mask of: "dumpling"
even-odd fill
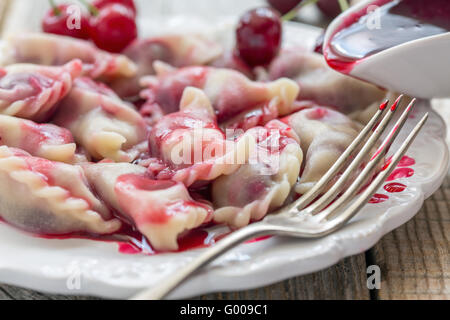
[[[121,222],[113,218],[108,208],[97,199],[91,191],[83,171],[80,167],[33,157],[21,150],[0,146],[0,217],[12,225],[29,232],[47,235],[58,235],[78,233],[109,234],[117,231],[121,226]]]
[[[61,67],[51,67],[28,64],[19,64],[11,65],[0,70],[0,113],[2,114],[24,118],[39,122],[45,122],[51,117],[55,110],[57,103],[67,95],[72,88],[73,80],[81,73],[82,65],[79,60],[75,60]]]
[[[88,78],[77,78],[71,93],[59,104],[58,111],[53,119],[53,123],[70,130],[74,137],[76,142],[80,145],[96,160],[108,159],[119,162],[132,162],[140,152],[140,144],[144,143],[146,148],[147,127],[142,116],[129,105],[120,100],[111,89],[101,83],[97,83]]]
[[[136,63],[138,68],[137,73],[133,78],[119,79],[110,84],[114,91],[118,93],[120,97],[129,97],[138,96],[142,88],[139,82],[141,77],[155,74],[153,63],[158,60],[165,62],[176,67],[182,67],[192,65],[204,65],[210,62],[221,54],[222,50],[221,46],[203,36],[195,34],[187,35],[170,35],[145,39],[136,39],[130,46],[124,50],[123,54]]]
[[[177,238],[182,233],[200,226],[205,223],[211,221],[212,209],[206,204],[194,201],[183,184],[172,181],[162,181],[154,180],[147,176],[145,168],[135,165],[123,163],[119,164],[102,164],[88,165],[84,167],[85,171],[90,182],[96,189],[101,199],[132,223],[150,242],[153,248],[160,250],[178,250]]]
[[[333,107],[346,115],[358,110],[364,109],[373,103],[378,102],[385,97],[386,92],[373,85],[336,72],[327,65],[322,55],[312,52],[307,51],[302,48],[291,48],[283,51],[271,64],[269,68],[269,79],[277,79],[281,77],[286,77],[294,80],[300,85],[300,91],[298,97],[299,100],[312,100],[321,105]]]
[[[341,113],[325,107],[316,106],[312,108],[300,111],[282,120],[289,125],[297,134],[300,137],[301,147],[305,156],[305,161],[303,171],[301,175],[299,183],[296,187],[297,193],[303,194],[310,190],[332,166],[357,136],[362,128],[362,126]]]
[[[225,223],[234,228],[241,228],[253,221],[261,220],[268,213],[282,206],[290,195],[299,175],[303,157],[298,138],[292,129],[278,120],[270,121],[265,127],[252,128],[249,132],[257,138],[258,146],[250,158],[248,163],[242,166],[233,174],[221,177],[214,181],[212,189],[213,202],[215,210],[214,215],[214,221],[218,223]]]
[[[76,159],[75,153],[77,147],[69,130],[50,124],[37,124],[32,121],[9,116],[0,115],[0,145],[5,145],[9,147],[17,148],[25,151],[34,156],[44,158],[49,160],[69,163],[73,163]]]
[[[101,78],[105,80],[110,80],[122,77],[131,77],[136,74],[137,68],[135,64],[125,56],[113,54],[100,50],[88,41],[62,36],[44,33],[22,33],[18,34],[10,34],[5,37],[0,60],[0,65],[6,65],[18,63],[31,63],[50,66],[59,66],[65,64],[74,59],[80,59],[83,63],[83,74],[94,79]]]
[[[257,107],[251,110],[245,111],[238,115],[220,124],[221,128],[231,130],[237,130],[241,129],[245,131],[258,126],[263,126],[272,120],[279,118],[279,111],[277,106],[275,103],[271,103],[262,107]]]
[[[147,105],[153,105],[161,110],[166,114],[178,111],[181,97],[185,88],[189,86],[198,88],[203,90],[211,102],[220,123],[238,115],[243,112],[257,108],[261,108],[270,104],[275,105],[280,115],[286,115],[292,112],[292,106],[298,94],[298,86],[294,81],[287,79],[279,79],[271,83],[253,82],[239,72],[233,70],[208,67],[190,67],[175,69],[160,62],[154,64],[158,75],[144,78],[142,84],[149,88],[142,92],[142,97],[147,100]]]
[[[257,126],[263,126],[272,120],[280,117],[279,109],[275,103],[271,103],[262,107],[258,107],[244,112],[220,124],[221,127],[225,129],[234,130],[242,129],[242,130],[246,131]],[[304,100],[302,101],[295,101],[291,106],[291,113],[318,105],[311,101]],[[360,115],[355,113],[355,117]]]
[[[218,127],[214,111],[209,100],[200,89],[188,87],[184,92],[180,105],[180,111],[166,116],[153,127],[150,133],[149,143],[151,156],[162,160],[168,166],[157,175],[159,179],[171,179],[175,181],[182,182],[189,187],[196,182],[213,180],[224,174],[230,174],[237,170],[241,164],[246,163],[250,151],[254,145],[254,139],[249,135],[244,135],[236,139],[228,139],[223,131]]]
[[[367,124],[372,118],[379,109],[381,105],[387,101],[395,101],[402,94],[391,91],[387,91],[383,99],[375,102],[365,108],[361,108],[361,109],[351,113],[347,116],[353,120],[363,124]],[[404,96],[403,102],[399,107],[408,105],[408,103],[413,98],[406,99],[408,97]]]

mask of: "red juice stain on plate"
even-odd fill
[[[382,203],[388,200],[389,198],[389,196],[381,194],[375,194],[369,202],[369,203],[373,204],[377,204]]]
[[[210,247],[216,243],[223,239],[231,233],[221,234],[216,236],[212,235],[206,230],[198,229],[200,230],[194,230],[182,237],[178,240],[179,248],[178,252],[183,252],[191,250]],[[162,252],[145,252],[135,244],[131,242],[119,242],[119,252],[125,254],[139,254],[154,255]],[[272,236],[263,236],[244,242],[247,244],[255,243],[263,241],[272,238]]]
[[[132,255],[140,254],[147,255],[154,255],[164,253],[154,250],[140,232],[129,226],[125,226],[115,234],[107,235],[93,235],[81,233],[75,233],[63,235],[50,235],[24,232],[34,237],[51,240],[64,240],[77,239],[97,241],[107,243],[116,243],[118,246],[118,251],[123,254]],[[182,252],[196,249],[209,247],[229,235],[230,233],[218,235],[211,233],[204,229],[197,229],[199,230],[194,230],[179,238],[178,242],[179,246],[179,250],[176,252]],[[0,223],[4,223],[14,228],[14,227],[0,217]],[[255,242],[264,240],[263,238],[252,241]]]
[[[133,255],[135,254],[139,254],[143,253],[143,250],[130,243],[122,242],[120,242],[118,243],[119,247],[119,252],[123,254]]]
[[[399,183],[391,183],[384,186],[384,188],[385,190],[390,193],[400,193],[404,191],[407,187],[406,185]]]
[[[416,163],[415,159],[412,158],[407,156],[404,156],[400,161],[397,166],[398,167],[402,168],[403,167],[409,167],[415,165]],[[390,157],[385,160],[385,163],[382,169],[380,170],[382,171],[386,170],[388,168],[392,161],[392,157]]]
[[[382,167],[381,171],[385,171],[389,166],[392,162],[392,157],[390,157],[386,159],[385,162],[384,166]]]
[[[411,168],[396,168],[388,178],[386,181],[392,181],[403,178],[408,178],[414,175],[415,171]]]

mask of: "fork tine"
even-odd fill
[[[389,102],[387,99],[383,104],[381,104],[377,112],[352,143],[330,169],[318,182],[309,192],[304,195],[299,199],[288,207],[288,210],[293,210],[297,211],[304,208],[313,201],[328,184],[332,179],[343,167],[347,163],[348,159],[353,153],[361,144],[365,140],[368,135],[376,126],[380,118],[383,114]]]
[[[375,153],[364,169],[342,196],[338,198],[331,206],[319,214],[320,217],[327,219],[331,215],[350,201],[351,201],[368,179],[372,177],[374,171],[379,163],[383,158],[385,153],[396,138],[401,130],[409,115],[416,100],[413,99],[401,116],[383,142],[379,149]]]
[[[393,157],[392,161],[386,170],[378,175],[360,196],[341,214],[333,220],[333,225],[332,229],[336,229],[346,223],[351,219],[359,212],[362,207],[364,207],[371,198],[376,191],[381,187],[389,175],[391,174],[407,151],[428,119],[429,115],[430,114],[426,113],[419,123],[415,127],[411,132],[405,141]]]
[[[305,212],[313,215],[319,212],[323,209],[337,197],[345,185],[352,174],[361,164],[366,158],[368,154],[379,140],[380,136],[384,133],[392,117],[401,101],[403,97],[402,94],[392,106],[389,111],[378,126],[355,158],[346,169],[342,175],[338,180],[326,193],[315,202],[305,209]]]

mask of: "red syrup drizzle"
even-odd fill
[[[141,254],[143,251],[130,243],[123,242],[119,242],[118,245],[119,245],[119,249],[118,249],[120,253],[130,255]]]
[[[116,233],[111,235],[97,235],[82,233],[74,233],[63,235],[50,235],[33,233],[21,230],[23,232],[33,237],[50,240],[69,240],[74,239],[89,240],[107,243],[116,243],[118,246],[118,250],[121,254],[134,255],[140,254],[149,256],[166,253],[154,250],[142,234],[131,226],[127,225]],[[176,252],[183,252],[197,249],[210,247],[232,233],[233,232],[222,233],[210,232],[205,229],[195,229],[182,236],[178,240],[179,248]],[[247,244],[258,243],[272,238],[272,236],[263,236],[244,242]],[[15,227],[0,217],[0,223]]]
[[[401,160],[397,166],[398,167],[407,167],[412,166],[416,164],[416,161],[414,159],[407,156],[404,156]]]
[[[414,169],[410,168],[412,166],[416,163],[414,159],[407,156],[404,156],[400,161],[396,168],[388,178],[387,181],[392,181],[397,180],[403,178],[408,178],[414,175],[415,173]],[[383,170],[385,170],[388,168],[392,161],[392,157],[387,160]]]
[[[102,236],[78,233],[74,233],[65,235],[50,235],[27,233],[43,239],[58,240],[80,239],[98,241],[108,243],[117,243],[119,252],[123,254],[132,255],[140,254],[147,255],[156,255],[165,252],[159,252],[153,249],[141,233],[136,230],[131,226],[127,225],[115,234]],[[175,252],[181,252],[210,247],[227,236],[232,232],[217,234],[213,232],[209,232],[205,229],[195,229],[178,239],[179,250]],[[383,188],[390,193],[399,193],[404,191],[408,187],[400,183],[390,183]],[[411,169],[406,167],[416,164],[415,160],[405,155],[398,164],[399,169]],[[375,204],[383,203],[388,200],[389,196],[382,194],[375,194],[368,203]],[[263,236],[244,242],[247,244],[258,243],[272,238],[274,236]],[[393,158],[389,158],[386,162],[385,167],[381,170],[386,170]],[[411,177],[410,171],[405,171],[408,173],[404,176],[398,176],[395,178]],[[0,218],[0,223],[4,223],[9,225],[9,223]]]
[[[182,237],[178,240],[179,248],[176,252],[182,252],[191,250],[196,249],[208,247],[215,243],[215,239],[211,237],[209,233],[205,230],[200,229],[196,230],[193,230],[186,235]],[[118,242],[119,248],[119,252],[125,254],[129,254],[133,255],[136,254],[155,255],[164,252],[159,252],[152,249],[148,244],[145,239],[141,240],[134,238],[127,242]]]
[[[408,178],[414,175],[415,171],[411,168],[397,168],[399,169],[395,169],[386,181],[392,181],[403,178]]]
[[[412,158],[407,156],[404,156],[399,162],[397,166],[398,167],[409,167],[415,165],[416,163],[415,159]],[[390,158],[386,159],[385,164],[382,170],[380,171],[382,171],[386,170],[391,163],[392,161],[392,157],[388,157]]]
[[[244,243],[250,244],[251,243],[255,243],[267,240],[272,238],[274,236],[262,236],[264,237],[259,237],[248,241]]]

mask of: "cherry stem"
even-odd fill
[[[54,1],[55,0],[49,0],[49,2],[53,10],[53,12],[55,16],[59,16],[61,13],[61,11],[57,6]]]
[[[88,11],[94,16],[98,16],[99,12],[98,8],[97,8],[93,5],[87,1],[85,0],[79,0],[83,5],[87,7]]]
[[[342,12],[346,11],[349,7],[349,4],[347,0],[338,0],[338,2]]]
[[[303,1],[302,1],[293,9],[284,15],[282,18],[283,21],[289,21],[296,17],[299,11],[304,7],[308,5],[317,3],[320,0],[305,0]]]

